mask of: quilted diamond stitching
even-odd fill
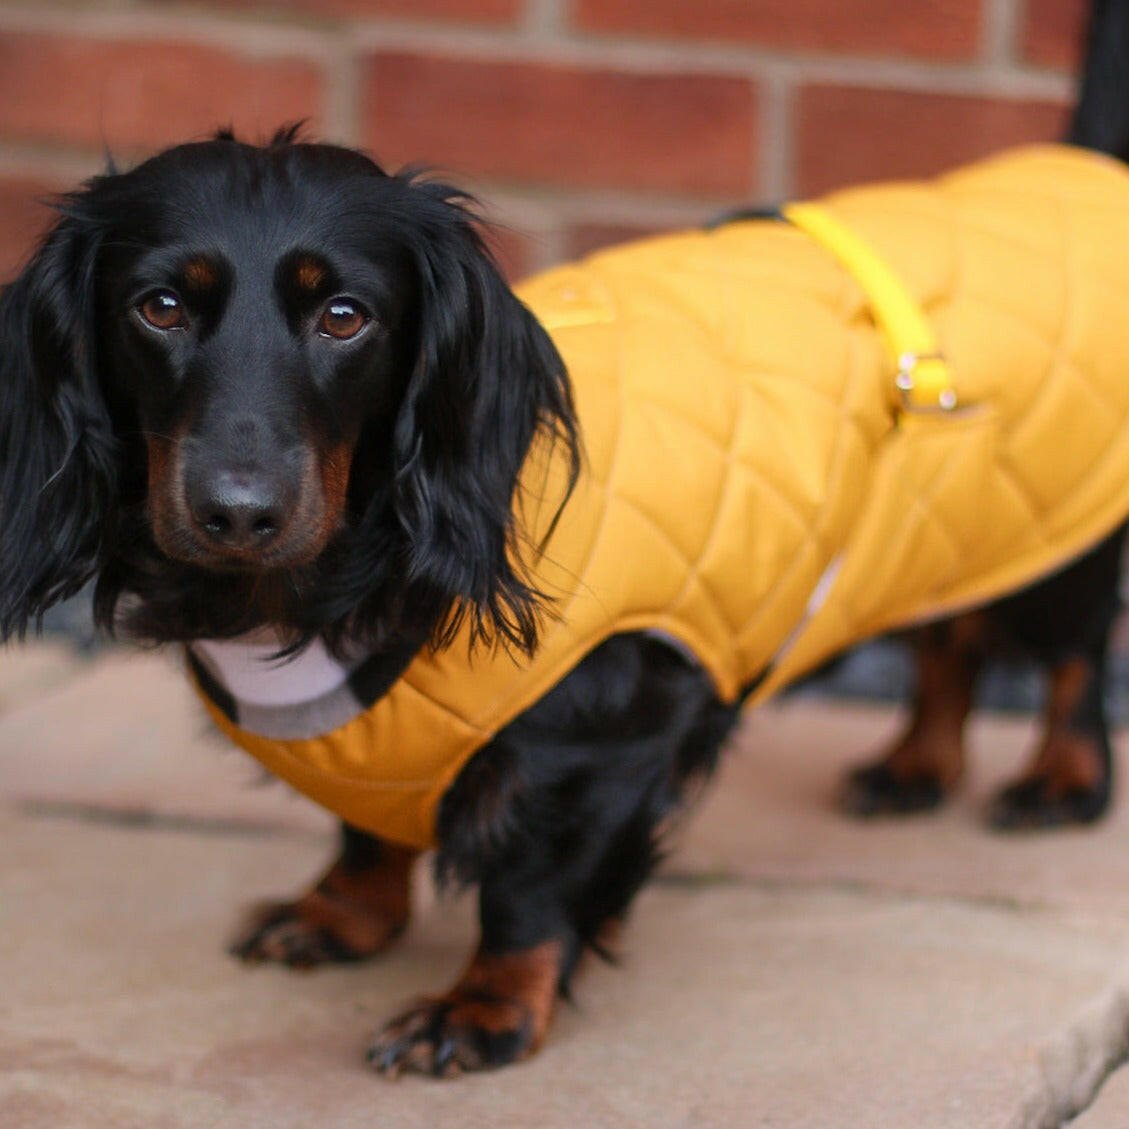
[[[973,245],[982,254],[985,242],[1011,244],[1027,255],[1046,254],[1047,236],[1061,248],[1057,257],[1067,269],[1069,297],[1075,297],[1069,271],[1077,268],[1065,252],[1070,242],[1063,223],[1046,225],[1029,242],[1017,237],[1004,221],[999,227],[983,221],[984,208],[961,208],[940,189],[935,190],[931,200],[941,199],[938,206],[910,195],[900,202],[910,212],[935,224],[941,217],[952,226],[948,257],[931,267],[935,274],[928,277],[927,309],[935,314],[957,301],[977,303],[1000,320],[1009,319],[1014,332],[1028,334],[1048,356],[1045,373],[1036,382],[1035,401],[1071,386],[1073,399],[1084,396],[1093,401],[1095,413],[1111,411],[1107,390],[1079,369],[1067,352],[1072,313],[1067,303],[1058,306],[1056,324],[1025,319],[969,275],[967,258]],[[776,522],[783,517],[801,531],[794,567],[776,579],[753,618],[755,622],[802,563],[816,536],[803,532],[806,523],[817,527],[823,516],[808,513],[808,507],[790,487],[796,484],[773,476],[771,467],[757,464],[755,454],[738,449],[735,437],[756,400],[742,397],[723,435],[691,413],[680,414],[676,404],[634,386],[625,394],[625,373],[621,363],[614,367],[621,418],[626,395],[653,410],[677,417],[680,425],[691,429],[733,467],[739,466],[752,479],[753,488]],[[607,290],[613,293],[621,286],[641,288],[645,298],[631,316],[649,312],[650,303],[669,305],[673,318],[683,318],[717,336],[719,315],[735,313],[726,300],[709,307],[684,301],[682,288],[693,287],[700,276],[704,289],[718,293],[717,270],[726,273],[726,263],[707,271],[700,261],[678,261],[673,249],[668,280],[662,253],[645,261],[644,272],[633,272],[613,257],[590,264],[601,269]],[[630,507],[686,565],[686,574],[673,606],[677,608],[694,591],[700,591],[717,615],[728,603],[710,590],[703,570],[719,537],[730,484],[710,497],[710,513],[704,537],[695,529],[696,543],[680,545],[664,531],[662,518],[634,500],[616,492],[617,499]],[[996,497],[1007,495],[1023,513],[1023,520],[1041,540],[1046,538],[1038,519],[1042,510],[1021,467],[1006,448],[991,470]],[[944,476],[912,502],[921,521],[951,554],[959,558],[963,527],[950,526],[942,499],[952,468],[945,467]],[[845,434],[853,422],[846,406],[855,390],[845,381],[831,388],[804,380],[804,368],[798,364],[795,370],[780,373],[779,378],[793,381],[814,397],[820,397],[839,419],[839,430]],[[861,306],[848,278],[839,294],[824,286],[817,294],[803,290],[803,299],[817,300],[840,319],[840,324],[871,324],[865,308]],[[834,479],[848,442],[844,434],[837,434],[831,464],[821,464],[821,472]],[[1033,408],[1028,408],[1009,419],[1007,439],[1013,445],[1023,443],[1022,427]],[[723,339],[720,346],[725,362],[760,376],[767,375],[754,363],[728,355]],[[749,271],[734,271],[738,291],[750,283]],[[619,467],[612,465],[605,488],[613,490]],[[867,441],[869,433],[853,434],[850,442]],[[1054,195],[1030,194],[1055,203]],[[1023,196],[1010,187],[1002,196]]]
[[[992,309],[994,316],[1019,324],[1045,346],[1050,357],[1046,371],[1038,383],[1034,394],[1012,423],[1005,459],[998,464],[998,471],[1011,477],[1032,521],[1037,525],[1043,509],[1035,500],[1014,453],[1023,443],[1045,397],[1051,393],[1053,385],[1069,378],[1095,399],[1102,413],[1119,418],[1121,413],[1101,388],[1096,386],[1065,352],[1064,345],[1073,326],[1079,282],[1069,218],[1061,202],[1052,200],[1058,210],[1058,269],[1065,275],[1064,298],[1059,310],[1058,324],[1052,328],[1020,320],[1014,312],[1001,306],[998,298],[989,293],[970,292],[970,296]],[[1032,247],[994,229],[988,229],[990,236],[1008,241],[1029,253]],[[983,225],[967,224],[966,232],[984,234]],[[1111,282],[1110,289],[1127,289]],[[1031,193],[1041,199],[1051,199],[1040,193]]]

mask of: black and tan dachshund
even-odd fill
[[[368,679],[389,685],[426,642],[441,648],[464,618],[519,651],[536,646],[539,599],[510,565],[513,485],[536,433],[549,433],[580,458],[566,374],[548,336],[503,283],[457,190],[437,183],[387,174],[352,150],[299,142],[290,130],[260,148],[226,136],[169,150],[128,173],[109,173],[62,202],[63,217],[0,303],[0,513],[0,628],[18,636],[46,609],[93,579],[96,620],[109,631],[155,642],[234,638],[267,623],[282,631],[296,653],[315,638],[331,649],[364,644]],[[446,795],[439,817],[437,875],[480,887],[482,938],[478,954],[456,987],[387,1028],[372,1053],[383,1069],[479,1067],[521,1058],[541,1041],[557,995],[581,955],[625,909],[655,860],[655,829],[677,803],[684,777],[709,767],[736,711],[717,702],[706,674],[661,642],[637,634],[612,638],[478,754]],[[412,853],[345,826],[341,857],[308,896],[263,913],[234,948],[241,956],[303,965],[368,956],[384,947],[406,922]]]
[[[466,198],[451,187],[409,175],[387,175],[364,155],[283,133],[261,148],[224,135],[164,152],[129,172],[110,171],[63,200],[60,220],[0,303],[0,629],[19,637],[51,606],[93,580],[96,617],[103,628],[156,643],[235,638],[269,624],[296,655],[315,640],[332,654],[363,645],[370,694],[392,684],[422,646],[443,647],[461,627],[525,653],[537,648],[543,598],[512,565],[514,487],[532,442],[548,435],[577,463],[581,449],[567,375],[549,337],[503,282],[483,245]],[[481,945],[452,988],[412,1006],[378,1034],[370,1056],[379,1069],[445,1073],[512,1062],[535,1050],[584,949],[599,950],[655,863],[659,835],[689,779],[709,772],[738,709],[718,701],[706,673],[658,636],[616,634],[482,747],[446,793],[438,817],[437,875],[480,888]],[[959,736],[978,665],[997,635],[1032,647],[1053,665],[1050,726],[1036,767],[997,804],[998,823],[1093,819],[1107,802],[1112,772],[1099,691],[1116,589],[1118,543],[1111,541],[1061,575],[986,611],[922,632],[921,698],[913,730],[884,763],[854,777],[849,801],[855,809],[902,808],[934,800],[959,774]],[[241,957],[303,966],[375,955],[404,928],[414,852],[345,826],[340,857],[305,896],[261,911],[234,947]],[[1128,106],[1109,116],[1092,90],[1078,115],[1073,139],[1124,154]],[[1095,114],[1113,134],[1088,133]]]

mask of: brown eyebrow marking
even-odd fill
[[[315,291],[319,289],[326,279],[327,271],[321,264],[311,257],[301,257],[295,264],[294,276],[298,286],[307,291]]]
[[[187,283],[193,290],[206,290],[214,288],[219,282],[218,273],[214,265],[204,258],[194,258],[187,263],[184,268],[184,275]]]

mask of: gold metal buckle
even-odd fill
[[[944,354],[938,351],[924,353],[905,352],[899,355],[895,384],[902,396],[903,407],[907,410],[921,413],[942,412],[951,412],[957,405],[957,396],[955,390],[947,384],[938,391],[936,405],[923,405],[914,402],[912,395],[916,388],[913,374],[919,364],[928,361],[934,361],[945,364]]]

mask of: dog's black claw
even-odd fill
[[[845,779],[839,798],[839,806],[845,813],[860,818],[870,818],[885,815],[910,815],[931,811],[941,806],[947,797],[947,792],[936,778],[920,775],[904,780],[896,776],[884,760],[853,770]]]
[[[228,947],[229,954],[248,964],[278,963],[295,970],[306,971],[325,963],[350,963],[363,959],[364,954],[356,954],[342,944],[328,931],[308,926],[296,920],[275,919],[250,929]]]
[[[394,1045],[385,1047],[375,1043],[366,1053],[366,1062],[380,1073],[391,1078],[398,1077],[400,1073],[399,1064],[399,1048]]]
[[[368,912],[363,906],[356,907],[346,902],[332,903],[316,891],[297,901],[264,904],[251,913],[236,938],[227,948],[230,954],[249,964],[269,962],[304,971],[326,964],[348,964],[370,959],[385,950],[402,932],[403,922],[397,917]]]
[[[1066,826],[1091,824],[1100,819],[1108,809],[1110,798],[1109,781],[1104,780],[1094,788],[1055,791],[1050,780],[1044,777],[1033,777],[1006,788],[996,796],[989,807],[987,821],[992,830],[1008,832],[1034,831]]]
[[[458,1048],[456,1043],[450,1036],[442,1038],[435,1048],[431,1065],[431,1072],[437,1077],[450,1077],[462,1072],[457,1058]]]
[[[535,1042],[529,1021],[508,1002],[474,999],[468,1002],[453,992],[450,996],[423,1001],[391,1021],[379,1033],[366,1055],[367,1062],[382,1074],[392,1078],[407,1072],[449,1079],[465,1072],[494,1068],[518,1061],[532,1052]]]

